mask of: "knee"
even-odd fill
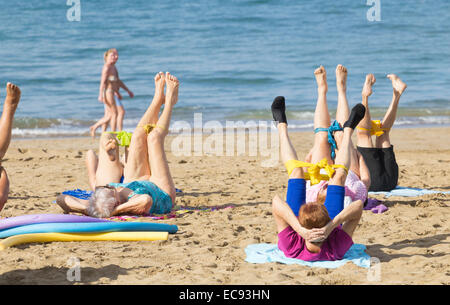
[[[345,185],[345,182],[347,177],[347,173],[344,169],[338,168],[335,173],[332,179],[333,184],[343,186]]]
[[[89,149],[86,153],[86,160],[90,160],[96,157],[96,156],[95,152],[91,149]]]
[[[304,176],[303,169],[299,167],[295,168],[294,168],[289,177],[290,178],[296,179],[300,179],[304,178]]]
[[[126,111],[125,110],[123,107],[118,107],[117,110],[118,115],[123,117],[124,116]]]
[[[315,140],[315,144],[322,144],[327,143],[328,145],[328,133],[326,132],[317,132],[315,135],[314,142]]]
[[[343,131],[335,131],[333,136],[334,136],[336,142],[338,147],[339,147],[342,142],[343,135],[344,135]]]
[[[154,128],[147,136],[147,140],[149,144],[156,144],[161,143],[164,139],[166,132],[159,128]]]
[[[118,111],[117,107],[113,105],[113,106],[110,107],[109,111],[112,116],[117,116],[118,112]]]

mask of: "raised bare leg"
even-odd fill
[[[158,116],[161,107],[164,102],[164,92],[165,78],[163,73],[159,72],[155,77],[155,93],[152,101],[148,108],[142,117],[133,133],[128,150],[125,167],[124,168],[124,182],[129,182],[137,180],[148,180],[151,174],[150,165],[147,161],[148,157],[147,132],[143,127],[148,124],[154,124],[158,121]]]
[[[4,206],[7,201],[9,193],[9,185],[10,185],[9,181],[8,176],[5,169],[1,166],[0,167],[0,211],[2,210]]]
[[[88,150],[86,156],[85,162],[88,174],[88,179],[91,190],[95,190],[96,182],[96,173],[98,165],[98,158],[94,151],[92,150]]]
[[[2,210],[8,198],[9,190],[9,181],[8,176],[5,169],[1,165],[1,160],[7,152],[11,139],[11,133],[14,116],[16,110],[21,96],[21,92],[18,86],[7,82],[6,91],[6,96],[0,121],[0,211]]]
[[[279,96],[274,99],[271,107],[274,120],[278,122],[277,127],[279,137],[280,153],[283,164],[291,160],[298,160],[298,157],[296,153],[295,149],[290,140],[288,133],[288,127],[287,120],[285,112],[285,100],[283,96]],[[289,178],[303,178],[303,170],[300,168],[294,168]]]
[[[346,87],[347,77],[348,73],[346,68],[342,65],[338,65],[336,69],[336,83],[338,95],[338,102],[337,106],[336,119],[342,127],[349,116],[350,111],[346,94]]]
[[[178,99],[179,82],[176,77],[167,72],[165,76],[166,82],[166,89],[165,106],[156,124],[156,127],[149,134],[147,138],[148,146],[148,157],[150,166],[152,170],[151,176],[149,180],[157,185],[161,189],[167,193],[172,198],[172,202],[175,202],[175,187],[168,164],[164,148],[164,141],[168,131],[170,123],[173,107],[177,103]]]
[[[125,114],[125,110],[123,106],[118,106],[117,109],[117,114],[118,112],[117,119],[117,127],[118,131],[122,131],[123,129],[123,122]]]
[[[18,106],[20,100],[21,94],[19,87],[13,84],[7,82],[6,91],[7,95],[4,102],[3,111],[0,120],[0,159],[4,157],[9,146],[11,138],[11,133],[14,116],[16,110]]]
[[[318,97],[314,117],[314,129],[319,128],[329,128],[330,124],[330,117],[327,102],[326,96],[328,88],[327,85],[326,72],[324,67],[321,66],[315,70],[314,73],[316,79],[318,92]],[[311,151],[311,158],[310,162],[314,163],[318,162],[324,158],[327,158],[328,163],[333,163],[331,159],[331,150],[330,145],[328,142],[328,132],[317,132],[314,136],[314,143],[313,147]]]
[[[326,72],[325,67],[321,66],[315,70],[314,73],[316,80],[318,93],[318,97],[314,117],[314,128],[328,128],[330,125],[330,118],[327,103],[327,99],[326,95],[328,90],[327,83]]]
[[[380,136],[376,138],[376,147],[387,148],[391,146],[389,135],[389,130],[393,127],[396,117],[398,106],[399,101],[402,93],[406,90],[407,86],[397,75],[393,74],[389,74],[387,77],[392,81],[393,92],[393,96],[389,107],[382,121],[382,126],[386,131]]]
[[[336,83],[338,95],[338,101],[336,115],[336,119],[342,127],[346,121],[349,117],[350,111],[346,94],[346,89],[348,70],[342,65],[338,65],[336,69]],[[360,176],[360,170],[358,154],[355,148],[352,145],[351,156],[351,163],[349,169],[359,176]],[[338,151],[342,141],[343,134],[343,130],[334,132],[334,137],[338,147],[337,151]]]
[[[340,149],[336,155],[335,164],[342,165],[348,169],[351,163],[351,154],[354,149],[351,137],[357,125],[362,119],[365,113],[365,108],[362,104],[358,104],[353,107],[350,115],[348,120],[344,124],[343,128],[344,128],[343,136]],[[337,185],[344,186],[347,174],[347,171],[341,168],[337,168],[334,176],[330,180],[329,185]]]
[[[358,126],[365,129],[358,129],[357,134],[357,146],[362,147],[367,147],[369,148],[373,147],[370,130],[372,127],[372,123],[368,103],[368,99],[372,92],[372,86],[375,84],[376,80],[373,74],[367,74],[365,82],[362,91],[362,103],[365,107],[366,111],[364,117],[359,124]]]

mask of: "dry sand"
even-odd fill
[[[86,284],[450,284],[450,280],[449,195],[442,194],[408,198],[399,197],[381,198],[389,210],[381,215],[364,210],[361,222],[354,235],[354,242],[367,245],[367,252],[381,261],[381,281],[368,281],[368,270],[349,263],[337,269],[324,269],[274,263],[264,264],[252,264],[245,262],[244,248],[251,243],[277,243],[277,237],[271,211],[271,200],[275,194],[286,195],[287,176],[281,162],[274,169],[260,166],[262,158],[246,156],[238,157],[176,157],[168,150],[168,157],[176,186],[185,192],[176,199],[176,204],[193,207],[227,206],[233,204],[235,208],[206,212],[192,212],[174,219],[158,221],[178,225],[180,230],[166,241],[146,242],[61,242],[20,245],[0,252],[0,284],[72,284],[65,275],[71,266],[69,259],[76,256],[81,262],[81,283]],[[53,203],[57,194],[68,189],[88,189],[84,159],[87,148],[97,149],[97,142],[87,138],[64,139],[13,140],[3,162],[11,181],[9,200],[0,215],[4,217],[44,213],[61,213],[60,207]],[[450,191],[450,128],[423,128],[419,129],[394,129],[391,135],[400,169],[399,185]],[[300,157],[305,156],[312,143],[312,132],[299,132],[290,134]],[[171,137],[166,145],[170,151]]]

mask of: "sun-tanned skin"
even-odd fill
[[[326,70],[322,65],[314,71],[314,74],[317,84],[318,96],[314,118],[314,128],[327,128],[331,125],[326,95],[328,90]],[[336,81],[338,96],[338,102],[336,114],[336,119],[342,127],[348,118],[350,112],[346,95],[347,79],[348,72],[345,66],[339,64],[336,68]],[[306,156],[305,161],[311,163],[316,163],[326,158],[329,164],[336,163],[331,158],[330,144],[328,142],[328,134],[325,132],[319,132],[314,134],[314,144],[308,155]],[[368,189],[370,185],[370,175],[366,164],[364,160],[357,150],[352,146],[350,150],[351,163],[349,169],[357,175]],[[334,136],[337,145],[336,154],[339,152],[343,136],[343,131],[335,131]],[[321,189],[319,195],[326,196],[326,189]]]
[[[4,102],[3,111],[0,120],[0,162],[3,158],[6,153],[10,143],[11,139],[11,134],[13,119],[21,97],[21,92],[19,87],[11,83],[7,83],[6,88],[6,97]],[[8,198],[9,188],[9,181],[8,176],[5,169],[0,163],[0,212],[6,203]]]
[[[109,133],[103,133],[100,138],[99,145],[99,155],[97,156],[93,150],[88,150],[86,157],[86,166],[88,173],[89,184],[94,191],[96,186],[103,186],[112,183],[116,183],[120,182],[123,172],[123,165],[119,157],[119,146],[114,135]]]
[[[102,132],[106,131],[108,123],[110,125],[111,131],[122,130],[123,124],[123,119],[125,112],[123,108],[116,105],[115,98],[116,95],[119,99],[123,99],[119,92],[120,88],[123,88],[132,99],[134,95],[123,82],[119,79],[119,75],[115,64],[117,63],[119,56],[116,49],[111,49],[106,58],[105,59],[105,63],[102,70],[102,74],[100,84],[98,100],[106,105],[104,117],[91,126],[90,131],[91,135],[94,139],[96,130],[102,125]],[[110,82],[109,78],[111,75],[116,79]]]
[[[169,195],[174,203],[176,195],[174,183],[170,173],[167,160],[164,149],[164,139],[168,132],[173,106],[177,103],[178,95],[179,82],[177,78],[169,73],[164,74],[161,72],[155,76],[155,94],[151,104],[143,115],[141,119],[133,133],[124,170],[124,183],[140,180],[148,180],[152,182]],[[129,188],[117,187],[115,193],[117,204],[112,215],[127,214],[142,214],[150,209],[152,205],[152,198],[148,195],[136,195],[128,200],[128,195],[132,192]],[[66,213],[75,212],[86,214],[89,201],[75,198],[70,196],[61,195],[57,197],[57,202]],[[155,123],[156,127],[148,135],[142,126]],[[162,104],[166,104],[160,116],[158,117]],[[164,96],[164,86],[166,86],[166,93]]]
[[[362,201],[358,200],[354,202],[345,208],[330,222],[325,227],[308,230],[302,227],[300,224],[299,218],[295,216],[288,204],[277,195],[273,198],[272,209],[278,233],[284,230],[287,226],[291,226],[293,230],[305,239],[306,245],[309,251],[316,253],[320,251],[321,244],[338,225],[343,224],[342,229],[350,236],[352,236],[362,215],[363,205]],[[280,144],[280,153],[283,163],[289,160],[298,160],[296,152],[290,141],[286,123],[278,123],[278,129]],[[335,163],[343,165],[348,168],[351,162],[351,150],[354,149],[351,138],[354,130],[348,127],[344,128],[341,145],[341,149],[336,155]],[[344,186],[347,174],[342,168],[337,168],[333,177],[329,181],[330,185],[337,185]],[[304,169],[295,167],[289,177],[291,179],[304,179]]]
[[[362,91],[362,103],[366,108],[365,116],[358,126],[365,129],[357,129],[357,146],[362,147],[390,148],[391,144],[389,136],[390,130],[393,126],[395,121],[398,105],[401,96],[408,86],[395,74],[390,74],[386,76],[391,80],[393,89],[393,96],[389,107],[382,121],[382,127],[386,129],[383,135],[376,138],[375,145],[372,141],[372,137],[369,130],[371,127],[371,117],[368,103],[368,99],[372,94],[373,90],[372,88],[376,81],[374,74],[367,74],[365,82]]]

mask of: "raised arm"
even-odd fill
[[[69,195],[65,195],[61,194],[62,195],[57,196],[56,202],[64,211],[65,215],[71,212],[80,213],[87,215],[87,209],[89,202],[89,200],[87,200],[79,199]]]
[[[115,207],[111,215],[114,216],[123,214],[142,215],[146,214],[150,211],[153,201],[151,196],[143,194],[138,194],[129,199],[128,201],[119,205]]]

